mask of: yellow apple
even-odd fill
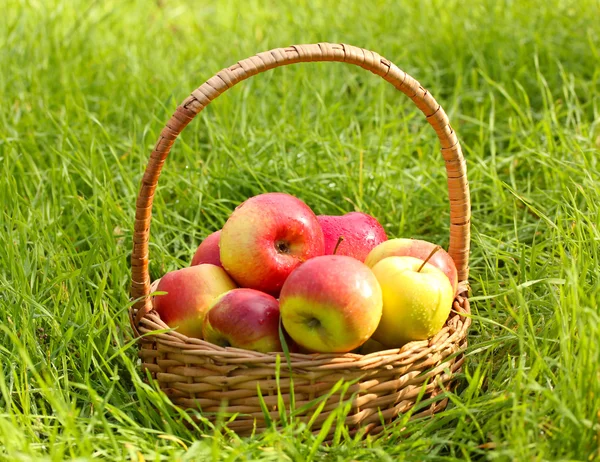
[[[368,255],[365,261],[366,265],[371,268],[380,261],[385,258],[392,256],[408,256],[417,258],[424,260],[443,271],[446,275],[451,283],[456,295],[458,286],[457,270],[453,258],[444,250],[439,248],[431,255],[432,251],[437,248],[436,244],[422,240],[401,238],[396,238],[385,241],[376,246]]]
[[[383,301],[383,311],[380,323],[372,338],[389,348],[399,347],[410,341],[427,339],[440,331],[450,312],[454,298],[454,290],[445,274],[438,268],[417,258],[406,256],[402,257],[392,256],[383,259],[373,266],[372,270],[381,286]]]

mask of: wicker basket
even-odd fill
[[[137,300],[129,312],[132,327],[137,336],[168,328],[154,310],[148,268],[148,246],[153,196],[163,164],[177,136],[192,119],[220,94],[246,78],[273,68],[299,62],[337,61],[355,64],[380,76],[408,96],[423,113],[439,138],[447,172],[450,206],[450,253],[458,268],[459,292],[453,310],[441,332],[430,340],[412,342],[401,348],[368,354],[291,354],[289,363],[277,353],[266,354],[228,347],[224,348],[171,331],[145,336],[141,339],[140,355],[143,369],[151,375],[174,403],[184,408],[200,409],[205,417],[215,421],[219,412],[239,414],[227,426],[241,435],[263,430],[278,419],[277,400],[281,398],[287,407],[291,404],[290,386],[292,382],[295,406],[307,421],[314,412],[320,397],[326,400],[320,414],[311,423],[311,430],[317,431],[343,398],[352,404],[345,421],[351,432],[377,433],[400,414],[409,411],[419,399],[424,403],[412,417],[428,415],[444,408],[448,400],[439,394],[453,386],[453,379],[461,366],[470,323],[467,290],[470,214],[470,203],[465,164],[460,145],[444,111],[431,95],[414,79],[377,53],[344,44],[320,43],[279,48],[253,56],[219,72],[195,90],[177,109],[162,131],[148,163],[137,199],[132,263],[132,297]],[[328,393],[341,378],[353,382],[342,397],[340,389],[327,397]],[[277,377],[276,366],[278,361],[282,364]]]

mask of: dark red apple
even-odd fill
[[[262,352],[273,352],[282,351],[279,335],[279,322],[280,316],[279,303],[273,296],[253,289],[242,288],[232,290],[218,297],[211,306],[205,318],[203,328],[203,336],[206,341],[225,347],[229,346]]]
[[[359,212],[351,212],[341,216],[330,216],[322,215],[317,217],[323,231],[325,246],[324,255],[333,255],[337,242],[342,235],[344,239],[339,245],[336,254],[350,256],[364,263],[367,256],[371,250],[382,242],[387,241],[387,236],[381,224],[373,217],[367,214]]]
[[[194,255],[191,262],[191,266],[195,266],[203,263],[212,264],[221,267],[223,266],[220,259],[219,239],[221,231],[219,230],[209,235],[201,242]]]
[[[324,247],[323,234],[316,216],[304,202],[290,195],[282,193],[267,193],[250,198],[236,208],[223,227],[220,238],[220,257],[224,268],[240,286],[263,291],[277,297],[282,286],[289,274],[306,260],[323,254]]]

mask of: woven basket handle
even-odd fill
[[[468,267],[470,224],[470,202],[465,163],[459,142],[446,114],[430,93],[414,79],[386,59],[371,51],[344,44],[319,43],[308,45],[299,45],[275,49],[255,55],[219,72],[194,91],[177,109],[162,131],[151,155],[144,175],[136,204],[136,214],[131,261],[132,267],[132,283],[131,294],[134,299],[139,299],[129,312],[134,330],[140,319],[152,309],[152,302],[148,296],[150,292],[150,282],[148,270],[148,247],[153,197],[163,165],[176,138],[191,120],[223,92],[251,76],[277,67],[300,62],[325,61],[336,61],[354,64],[377,74],[408,96],[425,115],[427,120],[436,132],[441,144],[441,149],[446,165],[450,205],[450,237],[449,252],[457,267],[459,280],[465,288],[468,275]]]

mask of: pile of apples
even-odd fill
[[[282,351],[279,332],[280,321],[290,351],[332,353],[356,351],[363,353],[401,346],[409,341],[426,339],[436,334],[442,327],[450,312],[457,289],[457,271],[452,258],[439,246],[425,241],[412,239],[388,239],[382,226],[375,218],[364,213],[354,212],[339,216],[316,216],[306,204],[297,198],[283,193],[267,193],[250,198],[236,208],[221,230],[210,235],[200,244],[189,267],[167,273],[159,281],[153,307],[168,326],[187,336],[199,338],[224,347],[230,346],[264,352]]]

